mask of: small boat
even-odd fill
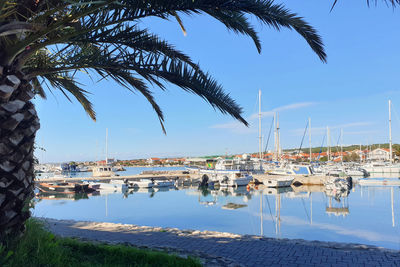
[[[358,180],[358,183],[363,186],[400,186],[400,179],[394,178],[364,178]]]
[[[98,191],[100,188],[100,183],[92,181],[89,181],[83,180],[83,184],[88,184],[88,186],[89,190],[96,191]]]
[[[246,186],[250,183],[249,182],[253,180],[253,178],[251,175],[238,173],[234,173],[229,176],[225,175],[219,181],[219,185],[222,187],[231,187]]]
[[[275,176],[277,177],[266,178],[268,179],[263,179],[263,184],[267,187],[276,187],[274,188],[281,187],[289,187],[292,183],[294,179],[294,177],[288,176],[280,176],[282,177]]]
[[[38,184],[38,187],[40,191],[45,192],[50,192],[69,193],[84,192],[88,191],[88,184],[78,183],[59,182],[57,183],[45,183],[43,182]]]

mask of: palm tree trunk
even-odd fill
[[[20,234],[24,229],[24,223],[30,215],[28,207],[29,202],[33,194],[34,184],[33,159],[34,141],[36,132],[40,127],[39,120],[33,103],[30,101],[34,95],[31,84],[24,79],[24,75],[20,72],[14,73],[9,73],[0,66],[0,240],[4,240],[4,237],[11,234]]]

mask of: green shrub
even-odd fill
[[[140,249],[121,245],[110,245],[85,242],[70,238],[60,238],[45,230],[42,224],[38,220],[31,219],[27,221],[25,234],[17,241],[9,241],[0,247],[0,266],[94,266],[202,266],[197,259],[189,258],[185,259],[174,255],[170,255],[166,253]]]

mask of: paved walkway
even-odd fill
[[[361,245],[324,242],[314,242],[299,240],[264,238],[254,236],[206,231],[182,230],[171,228],[145,227],[141,226],[107,223],[83,222],[49,219],[45,218],[46,223],[51,231],[58,235],[68,237],[77,237],[87,240],[92,240],[111,243],[120,243],[155,249],[166,249],[170,251],[176,251],[180,254],[196,255],[202,257],[208,255],[215,258],[215,261],[208,261],[205,265],[220,265],[233,266],[237,265],[248,266],[400,266],[400,252]]]

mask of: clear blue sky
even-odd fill
[[[284,1],[287,7],[302,16],[319,31],[323,38],[328,56],[328,64],[323,64],[297,33],[287,30],[277,32],[265,26],[261,26],[254,17],[251,21],[257,26],[263,46],[262,54],[258,54],[251,39],[230,32],[221,24],[206,16],[182,17],[188,33],[184,37],[176,21],[167,22],[153,19],[143,21],[142,25],[152,30],[186,53],[205,70],[210,72],[241,105],[252,126],[248,128],[241,126],[230,117],[218,113],[198,97],[186,93],[174,86],[167,84],[167,92],[154,88],[156,98],[166,116],[167,136],[162,133],[157,117],[150,106],[140,94],[133,94],[111,82],[95,83],[86,78],[81,80],[93,94],[91,98],[97,113],[97,122],[91,121],[77,101],[71,104],[60,93],[48,94],[48,100],[34,100],[41,120],[41,128],[37,135],[37,144],[47,150],[36,154],[41,162],[56,162],[74,160],[92,160],[104,158],[105,128],[109,128],[109,156],[121,159],[144,158],[152,156],[191,156],[215,154],[252,152],[258,150],[257,121],[252,117],[257,111],[257,90],[262,89],[262,109],[265,113],[263,120],[263,133],[266,139],[271,122],[270,111],[280,109],[281,142],[284,148],[299,147],[308,116],[312,119],[313,146],[321,146],[325,126],[332,127],[332,143],[336,143],[341,127],[344,132],[343,144],[375,143],[388,141],[387,102],[389,98],[393,100],[393,141],[400,143],[400,70],[400,9],[393,10],[379,0],[377,7],[368,8],[365,0],[349,1],[339,1],[333,12],[329,13],[331,1],[291,1]]]

